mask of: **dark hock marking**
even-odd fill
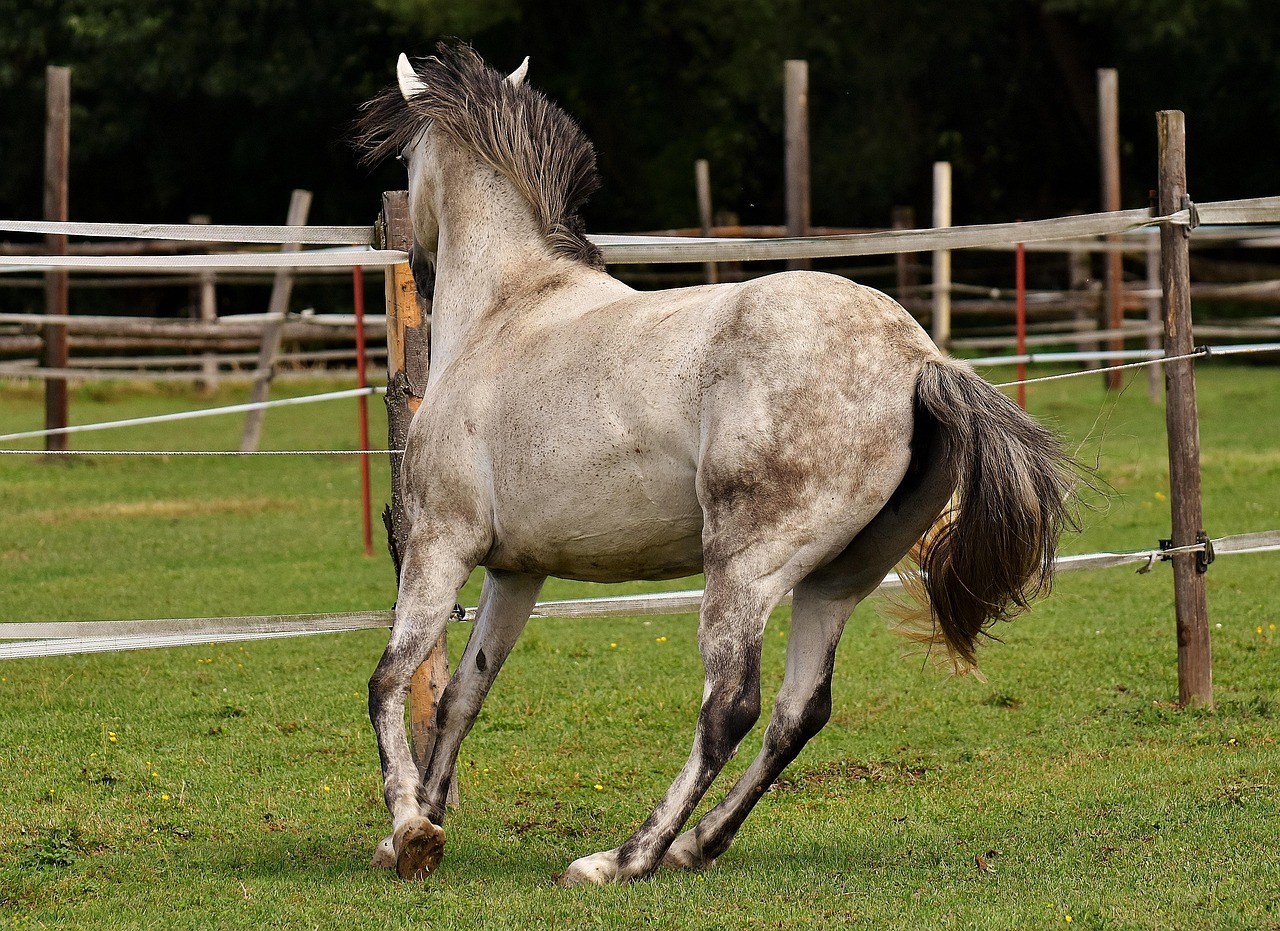
[[[452,700],[452,691],[447,685],[437,702],[434,726],[438,733],[443,731],[447,726],[448,718],[451,710]]]
[[[478,671],[483,672],[487,669],[487,660],[483,651],[484,650],[479,650],[475,660]]]
[[[775,724],[771,725],[765,736],[765,750],[777,760],[779,771],[795,759],[808,741],[823,729],[830,719],[832,704],[830,676],[809,698],[798,714],[784,713]]]
[[[731,758],[744,737],[748,734],[759,718],[761,706],[757,676],[741,684],[732,697],[720,698],[714,696],[710,699],[700,715],[699,726],[702,738],[703,760],[718,768],[723,766]]]
[[[368,705],[369,717],[374,730],[377,735],[379,722],[385,702],[383,687],[379,681],[378,674],[376,670],[369,683],[369,694]],[[390,761],[386,751],[383,746],[382,741],[378,739],[377,744],[382,772],[386,772],[389,766]]]
[[[829,672],[820,689],[815,692],[806,706],[803,716],[799,723],[799,732],[802,736],[801,746],[822,730],[830,720],[832,708],[831,677]],[[799,752],[800,746],[795,751]]]
[[[434,254],[421,251],[415,244],[409,251],[409,262],[418,297],[429,304],[433,299],[436,275]]]

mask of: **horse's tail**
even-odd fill
[[[1064,529],[1077,526],[1075,514],[1077,467],[1056,437],[965,364],[937,358],[926,363],[916,385],[916,431],[932,431],[946,472],[956,478],[956,495],[912,553],[919,572],[904,574],[909,590],[916,595],[917,610],[903,613],[905,634],[921,643],[944,646],[957,672],[966,672],[976,666],[975,643],[995,621],[1014,618],[1050,588],[1059,535]]]

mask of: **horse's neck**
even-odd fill
[[[521,284],[543,277],[545,265],[558,264],[539,229],[531,208],[509,184],[484,167],[453,177],[449,184],[441,185],[437,214],[439,225],[435,291],[432,307],[432,369],[440,372],[464,347],[477,326],[513,295]]]

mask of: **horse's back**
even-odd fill
[[[934,348],[905,310],[879,292],[821,273],[784,273],[744,283],[628,294],[599,306],[534,314],[487,334],[452,366],[427,400],[415,432],[459,471],[493,524],[489,566],[600,580],[686,574],[702,567],[705,510],[747,488],[773,503],[772,518],[815,498],[887,497],[905,466],[912,425],[911,399],[919,367]],[[422,484],[437,484],[428,466],[411,467]]]

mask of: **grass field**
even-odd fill
[[[647,927],[1280,928],[1280,559],[1267,554],[1219,558],[1208,575],[1218,711],[1178,709],[1171,577],[1167,566],[1063,575],[1053,595],[981,654],[988,682],[947,678],[911,657],[870,605],[859,609],[840,651],[833,721],[783,776],[715,869],[617,888],[560,890],[552,880],[575,856],[616,845],[639,823],[685,759],[702,688],[693,617],[530,623],[463,750],[459,773],[463,806],[450,820],[446,862],[428,884],[403,884],[366,864],[387,823],[364,686],[387,638],[378,632],[0,663],[0,918],[14,928]],[[361,556],[356,458],[91,458],[57,463],[0,455],[0,620],[27,621],[319,612],[388,607],[395,597],[389,559]],[[1032,387],[1029,406],[1064,432],[1114,490],[1067,551],[1148,549],[1169,532],[1162,410],[1146,400],[1141,377],[1115,402],[1105,399],[1097,377]],[[1208,363],[1200,371],[1206,529],[1214,536],[1280,527],[1280,369]],[[271,411],[264,434],[270,449],[353,447],[354,400]],[[238,417],[78,436],[79,448],[235,448]],[[86,422],[190,408],[204,403],[185,391],[97,386],[73,391],[72,419]],[[0,433],[40,426],[41,396],[13,385],[0,388]],[[780,681],[788,613],[773,618],[764,654],[766,699]],[[544,598],[639,590],[552,581]],[[726,774],[739,773],[758,746],[760,726]],[[386,500],[386,462],[377,459],[375,502]],[[333,385],[289,386],[301,394]]]

